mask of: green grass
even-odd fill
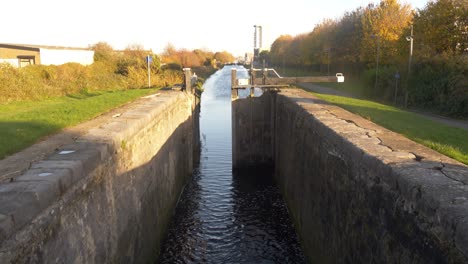
[[[346,109],[388,129],[401,134],[414,141],[426,146],[463,163],[468,165],[468,131],[463,129],[450,127],[419,116],[415,113],[409,112],[390,106],[370,101],[337,96],[312,93],[317,97]]]
[[[280,67],[275,67],[275,70],[283,77],[293,77],[312,76],[319,76],[326,75],[319,72],[311,71],[310,69],[304,68],[292,68],[284,67],[286,68]]]
[[[361,81],[350,78],[346,78],[346,75],[345,77],[345,82],[341,83],[334,82],[332,83],[318,83],[318,85],[326,87],[333,88],[340,91],[346,92],[349,94],[351,94],[361,98],[365,97],[365,89],[364,91],[365,84],[361,83],[363,82]]]
[[[53,134],[65,128],[91,119],[107,111],[117,107],[142,96],[155,92],[158,89],[131,89],[133,90],[87,93],[55,98],[39,101],[21,101],[0,105],[0,159],[19,151],[33,144],[43,137],[49,135]]]

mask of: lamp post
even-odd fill
[[[376,58],[376,75],[375,79],[374,92],[377,89],[378,77],[379,58],[380,49],[380,36],[375,34],[370,37],[378,39],[377,40]]]
[[[404,105],[405,109],[407,107],[408,95],[408,90],[409,80],[411,72],[412,57],[413,51],[413,25],[411,25],[411,31],[410,36],[408,36],[407,35],[406,40],[410,42],[410,48],[408,64],[408,72],[406,84],[405,95],[405,100]]]

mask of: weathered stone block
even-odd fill
[[[66,170],[70,170],[72,178],[72,182],[75,182],[85,177],[84,167],[82,161],[78,159],[75,160],[45,160],[39,161],[35,163],[31,166],[31,169],[41,170],[47,173],[48,171],[61,170],[59,169]],[[31,174],[32,173],[27,171],[25,175]]]
[[[19,181],[0,185],[0,215],[9,216],[3,219],[6,221],[11,221],[13,224],[12,229],[6,230],[2,230],[2,233],[8,236],[31,221],[36,215],[58,198],[59,194],[59,187],[56,182],[44,181]],[[11,223],[4,227],[11,227]]]

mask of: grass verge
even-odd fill
[[[450,127],[419,116],[414,113],[405,111],[401,109],[386,105],[370,101],[337,96],[312,93],[317,97],[328,102],[332,103],[361,116],[392,131],[399,133],[412,140],[426,146],[463,163],[468,165],[468,131],[463,129]]]
[[[336,89],[337,90],[345,92],[361,98],[365,97],[366,92],[364,88],[366,86],[362,82],[354,79],[349,78],[348,77],[344,83],[331,82],[325,83],[317,83],[318,85]]]
[[[85,93],[55,98],[39,101],[19,101],[6,104],[0,106],[0,159],[17,152],[33,144],[43,137],[57,132],[65,128],[91,119],[103,113],[142,96],[155,92],[158,89],[130,89],[132,90],[114,91],[103,91],[91,93]]]
[[[279,67],[275,67],[276,70],[281,76],[286,77],[291,77],[310,76],[321,76],[326,75],[319,72],[313,71],[309,70],[311,69],[297,68]]]

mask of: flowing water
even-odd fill
[[[195,170],[192,178],[185,188],[176,209],[167,237],[162,246],[159,263],[305,263],[304,258],[284,202],[272,178],[272,171],[268,168],[260,168],[236,173],[232,172],[231,132],[231,99],[230,82],[231,67],[224,67],[209,78],[205,83],[201,101],[200,125],[202,146],[200,164]],[[238,77],[248,77],[244,68],[238,67]]]

